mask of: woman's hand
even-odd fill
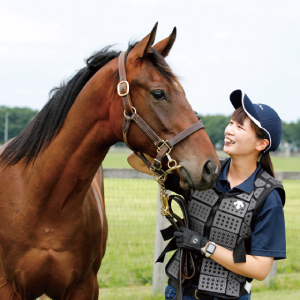
[[[205,247],[209,240],[201,235],[201,234],[197,232],[184,227],[180,227],[179,230],[181,231],[175,231],[174,234],[176,240],[176,244],[178,248],[183,248],[189,250],[195,251],[200,253],[203,254],[203,252],[201,248]]]
[[[145,173],[151,175],[153,175],[153,172],[150,170],[148,168],[145,164],[139,157],[134,154],[134,152],[131,152],[127,159],[128,162],[130,166],[140,172]],[[155,159],[146,154],[144,154],[145,156],[152,165],[154,161],[154,160]]]

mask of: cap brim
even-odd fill
[[[246,94],[241,90],[234,90],[230,95],[230,100],[234,108],[236,109],[242,106],[244,110],[249,117],[257,126],[261,128],[262,127],[260,121],[259,122],[259,117],[257,113],[253,104]]]
[[[254,123],[260,128],[264,131],[266,136],[269,141],[269,145],[268,146],[265,150],[265,152],[269,150],[271,146],[271,136],[270,134],[261,124],[259,116],[253,104],[246,94],[241,90],[234,90],[230,95],[230,100],[235,109],[236,109],[242,106],[245,112]]]

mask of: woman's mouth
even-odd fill
[[[226,145],[227,144],[235,144],[235,142],[234,142],[228,138],[226,138],[224,140]]]

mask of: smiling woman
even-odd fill
[[[165,187],[183,196],[188,203],[190,228],[180,227],[178,231],[173,232],[178,248],[192,251],[197,258],[198,266],[196,274],[190,278],[186,278],[183,299],[241,299],[250,299],[251,283],[252,278],[262,280],[268,275],[274,259],[282,259],[286,257],[284,216],[283,215],[283,206],[285,202],[285,194],[282,186],[274,178],[274,173],[269,153],[277,148],[280,142],[282,131],[282,123],[276,112],[268,106],[263,104],[253,104],[244,92],[237,90],[230,95],[231,103],[236,109],[225,131],[225,139],[224,152],[228,154],[230,158],[222,159],[222,169],[214,188],[207,191],[184,190],[176,175],[170,175],[165,183]],[[166,299],[174,299],[178,287],[177,282],[179,274],[179,249],[167,263],[166,272],[169,277],[168,285],[166,289]],[[128,156],[128,161],[131,166],[142,172],[152,174],[150,170],[132,153]],[[176,299],[182,299],[180,291]],[[169,228],[168,236],[172,237],[172,233]]]

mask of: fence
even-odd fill
[[[153,285],[154,291],[160,291],[166,282],[162,264],[152,264],[160,252],[159,248],[154,249],[155,244],[162,248],[162,240],[159,234],[159,227],[165,227],[169,225],[164,218],[160,217],[159,212],[160,205],[157,204],[157,183],[148,175],[137,172],[131,169],[104,169],[106,208],[109,226],[109,232],[107,250],[98,277],[100,287],[114,287],[138,285]],[[281,276],[286,274],[300,276],[300,259],[298,255],[300,244],[300,217],[300,172],[276,172],[276,178],[283,182],[287,196],[285,211],[287,242],[287,259],[281,261],[274,265],[271,274]],[[266,283],[271,282],[269,277]]]

